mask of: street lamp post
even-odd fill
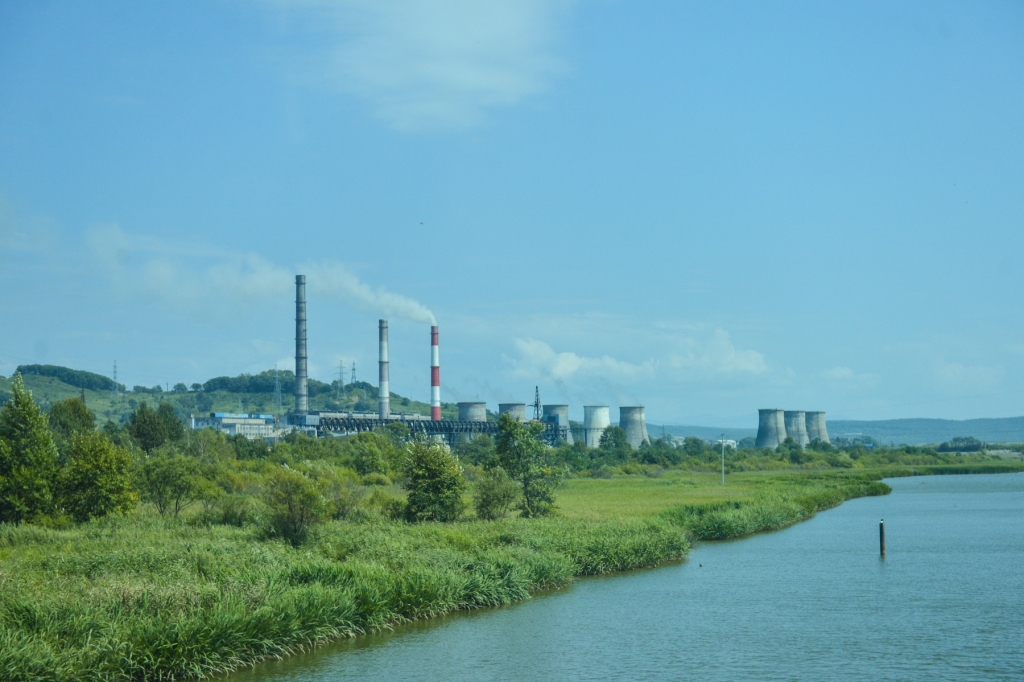
[[[724,432],[721,436],[721,447],[722,457],[721,461],[722,465],[722,485],[725,486],[725,443]]]

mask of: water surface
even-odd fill
[[[1024,473],[980,476],[940,476],[894,479],[890,496],[853,500],[788,529],[735,541],[699,545],[682,564],[586,580],[516,605],[450,616],[334,644],[284,661],[269,662],[226,678],[231,682],[320,682],[354,680],[725,680],[748,679],[777,680],[864,679],[920,680],[1024,679]],[[886,519],[888,555],[878,557],[878,519]]]

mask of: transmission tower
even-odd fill
[[[355,384],[357,380],[356,377],[356,365],[355,361],[353,361],[351,369],[351,379],[350,384]]]
[[[112,398],[116,396],[118,392],[117,373],[117,364],[115,359],[113,366],[113,381],[111,389]]]
[[[338,385],[336,388],[336,400],[340,403],[343,390],[344,392],[345,381],[343,361],[339,361],[338,376]]]
[[[539,395],[539,386],[535,386],[535,400],[533,404],[534,412],[534,420],[539,421],[541,417],[541,405]]]

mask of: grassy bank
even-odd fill
[[[509,603],[526,598],[531,591],[564,585],[576,577],[650,566],[684,556],[693,540],[731,538],[786,526],[851,498],[889,492],[880,476],[957,472],[924,467],[903,467],[876,471],[766,472],[736,474],[724,488],[713,475],[672,472],[661,477],[570,481],[561,493],[559,518],[412,525],[393,521],[333,522],[320,527],[309,543],[297,549],[283,542],[261,540],[255,529],[191,523],[145,512],[129,517],[111,517],[63,530],[26,526],[0,526],[0,678],[14,680],[86,680],[189,679],[231,670],[268,656],[282,656],[333,639],[456,610]],[[1020,470],[1019,464],[972,466],[973,471]]]

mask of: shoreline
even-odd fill
[[[651,516],[597,521],[561,518],[459,522],[454,524],[334,523],[320,531],[313,545],[295,551],[278,543],[258,543],[247,530],[221,527],[196,528],[151,518],[113,520],[67,531],[22,526],[0,528],[0,584],[4,585],[0,647],[0,673],[10,679],[93,680],[212,677],[315,648],[329,642],[451,613],[520,602],[540,591],[563,587],[579,578],[652,567],[685,558],[694,541],[734,539],[785,528],[852,498],[889,493],[881,478],[915,475],[1022,471],[1023,465],[895,467],[865,471],[789,471],[751,478],[751,494],[742,499],[676,505]]]

